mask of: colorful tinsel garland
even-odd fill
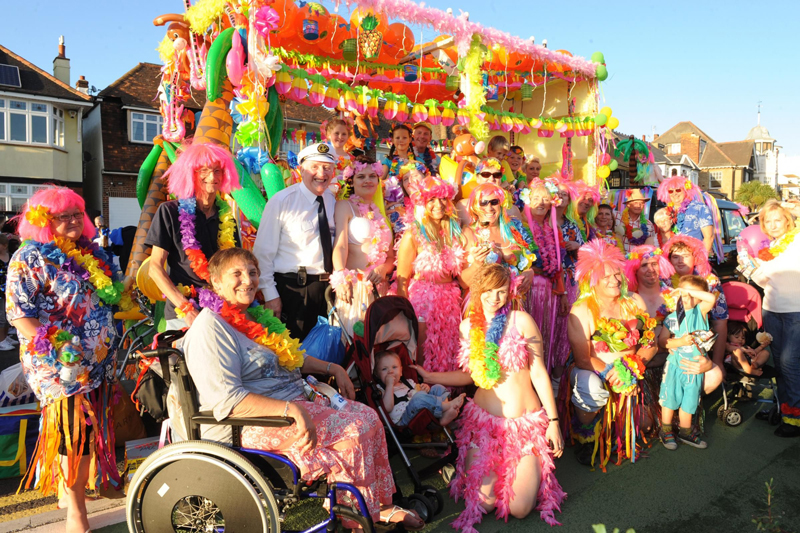
[[[469,370],[474,383],[479,387],[487,390],[493,388],[501,376],[501,368],[498,359],[498,350],[507,321],[507,315],[511,306],[507,304],[495,314],[487,329],[483,310],[473,305],[469,314],[470,323]]]

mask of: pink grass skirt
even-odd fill
[[[294,402],[306,409],[316,427],[317,446],[311,453],[302,454],[293,446],[286,447],[296,438],[296,425],[285,428],[245,427],[242,433],[242,447],[279,452],[299,466],[303,480],[310,481],[326,474],[328,482],[341,482],[353,484],[359,489],[374,521],[379,521],[380,504],[391,504],[395,487],[389,462],[384,430],[375,411],[368,406],[348,400],[346,409],[338,411],[309,401],[302,400]],[[348,493],[340,492],[340,503],[351,504]],[[345,527],[356,527],[355,523],[344,523]]]
[[[552,334],[552,368],[548,363],[548,371],[557,366],[564,367],[566,363],[571,350],[568,337],[568,316],[559,316],[556,304],[555,313],[555,327]],[[569,310],[578,298],[578,286],[567,279],[566,284],[567,297]]]
[[[498,478],[494,488],[496,499],[496,518],[508,519],[509,507],[514,498],[513,486],[515,479],[517,466],[522,458],[529,455],[535,455],[539,458],[541,467],[541,478],[538,489],[536,509],[540,511],[541,519],[551,525],[561,525],[554,517],[554,511],[560,511],[560,505],[566,496],[554,475],[555,465],[545,435],[549,421],[544,409],[527,413],[521,417],[510,419],[494,416],[475,404],[472,400],[468,400],[462,412],[460,429],[457,434],[457,443],[459,450],[456,468],[456,476],[451,487],[451,495],[457,500],[463,496],[467,507],[452,524],[455,529],[469,533],[477,533],[474,525],[480,522],[485,511],[481,505],[480,488],[484,478],[494,473]],[[467,468],[466,462],[467,454],[471,448],[480,449],[474,460]]]
[[[419,279],[415,279],[410,282],[408,292],[410,300],[418,317],[422,317],[427,327],[427,331],[424,346],[424,361],[423,366],[427,371],[445,372],[459,369],[457,358],[460,346],[459,337],[459,327],[461,320],[461,289],[457,282],[453,281],[448,283],[435,283]]]
[[[524,310],[532,316],[540,331],[544,343],[543,350],[546,366],[549,373],[554,365],[553,344],[552,336],[558,311],[558,303],[557,296],[553,293],[551,280],[547,277],[536,275],[523,303]]]

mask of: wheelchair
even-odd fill
[[[159,349],[139,354],[140,358],[158,358],[167,384],[174,380],[182,410],[183,422],[190,440],[168,444],[148,457],[137,469],[127,491],[126,518],[129,531],[138,533],[213,532],[248,532],[279,533],[287,507],[307,498],[326,499],[331,504],[327,519],[303,531],[308,533],[322,531],[335,532],[342,517],[357,522],[365,531],[374,532],[375,528],[363,497],[355,486],[345,483],[327,483],[323,478],[308,484],[302,480],[299,468],[281,454],[241,448],[241,431],[244,426],[286,427],[294,423],[293,419],[280,417],[236,418],[230,417],[218,422],[211,413],[198,411],[197,393],[182,352],[170,346],[172,342],[183,336],[183,332],[167,332],[159,337]],[[200,439],[200,425],[230,425],[233,435],[233,447]],[[350,493],[360,510],[335,502],[338,492]]]

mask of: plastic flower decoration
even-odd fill
[[[31,224],[42,228],[48,225],[51,219],[49,211],[46,207],[39,205],[29,207],[25,215],[26,220]]]

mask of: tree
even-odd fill
[[[747,206],[752,211],[758,211],[768,199],[779,199],[779,196],[772,186],[756,181],[751,181],[741,185],[735,195],[735,201]]]

